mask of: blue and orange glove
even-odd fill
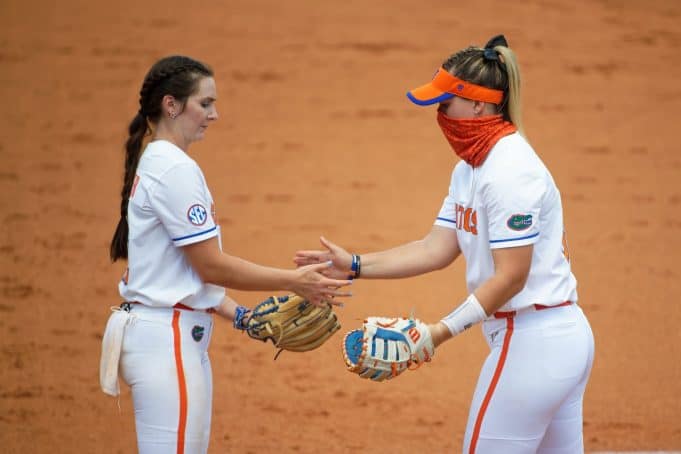
[[[358,374],[362,378],[366,378],[376,381],[381,381],[394,378],[408,369],[416,369],[426,362],[430,361],[434,354],[434,347],[431,335],[427,325],[417,319],[374,317],[368,317],[361,328],[347,333],[342,344],[342,352],[348,371]]]

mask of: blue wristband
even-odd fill
[[[360,277],[361,267],[361,260],[359,255],[353,254],[352,257],[351,268],[351,272],[352,270],[354,274],[354,278],[358,278]]]
[[[250,309],[243,306],[237,306],[234,317],[233,324],[234,328],[240,330],[245,330],[247,326],[244,323],[244,318],[249,312],[250,314]]]

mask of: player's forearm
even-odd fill
[[[495,274],[475,290],[475,294],[480,304],[488,315],[494,313],[513,297],[523,289],[526,281],[526,276],[515,276],[503,274]]]
[[[361,277],[366,278],[385,279],[410,277],[426,273],[437,269],[435,261],[429,259],[423,239],[391,249],[379,252],[370,253],[361,255]]]
[[[524,288],[529,272],[533,250],[533,245],[514,248],[498,249],[491,251],[495,262],[495,271],[494,275],[477,288],[456,308],[442,319],[439,324],[431,327],[435,344],[440,343],[463,332],[476,324],[481,322],[496,311]],[[441,324],[445,326],[449,331],[450,336],[443,332]]]
[[[291,271],[259,265],[237,257],[222,253],[219,258],[202,270],[201,279],[208,283],[239,290],[259,290],[264,291],[291,290],[295,272]]]
[[[412,277],[430,272],[446,267],[459,255],[459,249],[449,245],[445,245],[434,236],[430,235],[423,239],[405,244],[389,250],[361,255],[361,277],[380,279]]]
[[[238,303],[229,296],[225,295],[222,302],[216,309],[216,313],[221,316],[229,320],[234,320],[237,306],[238,308]]]
[[[486,317],[495,312],[524,287],[524,280],[510,279],[508,275],[501,275],[497,274],[484,283],[457,308],[451,313],[438,323],[427,325],[435,348],[476,324],[483,321]]]
[[[296,273],[292,270],[286,270],[259,265],[237,257],[221,252],[216,237],[210,239],[184,246],[183,250],[190,264],[204,282],[224,287],[242,290],[291,290],[296,280]]]
[[[496,249],[492,251],[495,267],[494,275],[477,288],[474,293],[482,307],[488,315],[495,312],[524,288],[529,274],[533,252],[533,245],[527,245],[514,248]]]
[[[440,345],[444,342],[452,338],[453,336],[447,326],[441,322],[436,323],[427,325],[430,332],[434,347],[438,347]]]

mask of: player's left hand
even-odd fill
[[[347,369],[363,378],[367,378],[376,381],[381,381],[394,378],[408,369],[416,369],[433,357],[435,349],[429,327],[418,319],[374,317],[369,317],[364,323],[361,329],[354,330],[347,333],[342,344],[342,350]]]

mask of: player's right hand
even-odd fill
[[[319,241],[326,250],[305,250],[297,251],[294,258],[294,262],[298,267],[303,266],[322,263],[330,261],[333,265],[322,270],[321,273],[330,278],[335,279],[346,279],[352,275],[351,269],[352,255],[344,249],[328,240],[322,236]]]
[[[294,270],[295,275],[293,281],[289,290],[301,296],[311,302],[313,305],[320,306],[327,302],[333,305],[342,305],[342,302],[334,300],[337,297],[348,297],[353,295],[350,291],[342,290],[342,287],[352,284],[352,280],[347,278],[347,273],[344,275],[345,279],[338,279],[327,276],[323,274],[325,270],[331,269],[333,265],[330,261],[320,263],[314,263],[302,266]]]

